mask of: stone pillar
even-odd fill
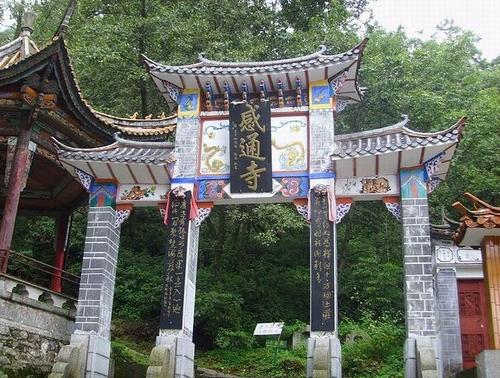
[[[438,351],[436,317],[436,302],[433,285],[433,268],[426,185],[424,179],[423,167],[400,170],[401,203],[403,234],[403,257],[405,281],[405,301],[407,336],[407,341],[405,345],[405,378],[416,378],[419,361],[425,355],[426,362],[425,369],[430,371],[435,370],[437,375],[439,361],[437,361]]]
[[[462,371],[462,355],[458,297],[456,271],[454,267],[440,267],[436,269],[435,278],[435,283],[438,307],[438,333],[441,349],[441,357],[444,377],[454,377],[456,373]]]
[[[485,278],[485,286],[488,304],[488,317],[490,337],[490,348],[498,350],[500,349],[500,267],[500,236],[485,236],[481,242],[481,246],[483,266],[483,270]]]
[[[310,194],[310,203],[311,214],[309,214],[311,223],[310,236],[310,283],[311,287],[310,294],[310,313],[311,335],[308,341],[307,370],[307,377],[341,377],[341,347],[338,337],[337,325],[338,321],[337,294],[336,222],[329,220],[335,211],[335,206],[330,202],[334,200],[333,179],[329,179],[330,185],[319,184],[314,186]]]
[[[57,217],[56,224],[56,236],[55,251],[54,266],[57,270],[53,271],[50,285],[50,289],[57,292],[62,292],[62,270],[64,270],[65,255],[67,244],[69,228],[70,215],[66,214],[61,214]]]
[[[64,377],[71,372],[76,377],[108,377],[109,371],[111,346],[110,339],[111,320],[120,233],[120,228],[115,228],[116,213],[115,208],[116,184],[107,182],[94,182],[90,188],[90,201],[88,215],[87,230],[83,258],[76,319],[75,324],[75,330],[71,337],[70,345],[63,347],[59,353],[57,361],[52,370],[51,378]]]
[[[187,191],[181,187],[176,187],[169,194],[169,207],[167,215],[168,243],[165,259],[165,277],[161,309],[159,334],[156,339],[156,347],[151,351],[150,364],[147,371],[147,377],[170,378],[177,377],[194,378],[194,343],[192,342],[193,332],[199,233],[198,222],[190,216],[191,211],[191,191]]]

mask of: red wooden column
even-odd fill
[[[11,171],[7,195],[2,220],[0,226],[0,272],[5,273],[7,269],[9,251],[11,244],[20,197],[21,192],[23,188],[23,177],[25,173],[30,167],[30,155],[29,144],[32,132],[31,123],[22,127],[18,136],[15,155]]]
[[[62,292],[62,270],[64,269],[64,265],[67,242],[69,227],[70,215],[64,213],[59,215],[57,219],[56,230],[56,240],[54,266],[55,268],[51,278],[50,289],[57,292]]]

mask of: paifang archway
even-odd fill
[[[185,66],[162,65],[145,58],[149,72],[171,109],[177,108],[176,142],[147,142],[116,138],[115,143],[97,148],[73,148],[57,143],[59,158],[68,171],[80,179],[90,194],[90,207],[75,335],[72,345],[76,348],[81,335],[93,334],[99,347],[87,352],[87,373],[99,366],[88,361],[99,361],[107,367],[108,363],[98,349],[109,350],[109,330],[120,225],[136,206],[159,206],[169,230],[169,238],[165,261],[165,278],[160,329],[149,372],[155,376],[194,377],[194,346],[192,340],[199,226],[214,205],[277,202],[292,202],[311,225],[311,287],[311,336],[309,340],[307,376],[341,377],[341,350],[337,332],[336,228],[354,201],[381,200],[402,224],[403,234],[407,336],[405,351],[406,377],[416,377],[418,355],[430,356],[437,372],[439,364],[435,301],[432,285],[432,263],[427,196],[445,177],[464,124],[463,119],[444,131],[433,133],[419,133],[408,128],[408,118],[388,127],[354,134],[334,135],[335,116],[348,105],[360,101],[362,93],[358,86],[358,71],[366,39],[349,52],[328,56],[324,47],[312,55],[277,61],[232,63],[211,61],[201,56],[198,63]]]

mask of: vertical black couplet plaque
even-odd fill
[[[191,196],[191,191],[186,191],[184,197],[177,197],[171,191],[169,194],[169,202],[167,232],[168,238],[167,247],[165,255],[164,276],[164,285],[161,305],[160,324],[160,329],[182,329],[183,312],[186,270],[186,265],[188,242],[189,216]]]
[[[310,241],[311,277],[311,331],[324,331],[331,332],[335,330],[334,271],[334,243],[332,222],[329,221],[328,212],[328,197],[326,193],[318,193],[312,190],[310,198],[311,202],[311,237]]]
[[[230,167],[231,193],[255,193],[272,192],[272,168],[271,145],[271,117],[270,104],[268,100],[264,100],[252,104],[245,102],[233,102],[230,106]]]

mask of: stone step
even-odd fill
[[[195,376],[197,377],[195,378],[243,378],[245,377],[240,377],[228,374],[222,373],[212,369],[204,368],[197,368]]]

